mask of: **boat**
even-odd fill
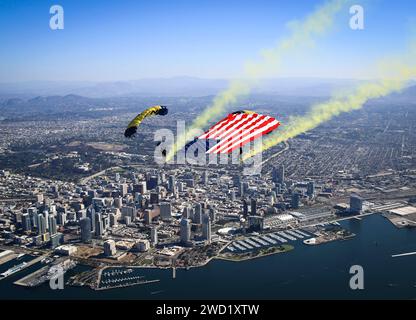
[[[19,254],[16,259],[19,260],[26,255],[24,254],[26,253],[21,253],[23,254]]]
[[[24,262],[20,264],[15,266],[0,274],[0,278],[5,278],[24,269],[27,264],[27,262]]]

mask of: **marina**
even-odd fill
[[[292,241],[298,240],[296,238],[282,231],[278,231],[280,232],[277,232],[280,236]]]
[[[158,279],[147,280],[145,276],[141,274],[141,268],[114,268],[108,267],[110,268],[105,268],[100,271],[98,277],[98,285],[93,289],[98,290],[106,290],[118,288],[128,287],[138,285],[154,283],[161,281]]]

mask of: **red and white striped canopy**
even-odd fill
[[[230,114],[224,119],[220,121],[197,139],[215,139],[220,141],[217,144],[208,150],[207,153],[230,153],[237,148],[241,147],[247,143],[256,139],[261,136],[265,135],[278,128],[280,124],[275,118],[252,112],[246,112],[242,111],[241,113],[234,113]]]

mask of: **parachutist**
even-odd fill
[[[130,122],[126,130],[125,131],[124,135],[127,139],[135,135],[138,127],[143,120],[149,116],[158,115],[164,116],[164,115],[168,114],[168,110],[166,106],[155,106],[149,108],[138,115]]]

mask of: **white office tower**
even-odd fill
[[[171,207],[171,203],[167,202],[162,202],[159,204],[160,210],[160,215],[162,220],[167,220],[171,219],[171,211],[172,213]]]
[[[113,240],[108,240],[104,242],[104,255],[108,257],[110,257],[116,255],[117,252],[116,249],[115,241]]]
[[[44,210],[43,213],[43,217],[44,215],[46,225],[46,229],[49,229],[49,212],[48,210]]]
[[[151,242],[153,246],[156,246],[158,242],[158,231],[157,227],[153,227],[152,229],[151,227],[151,235],[150,233],[151,238]]]
[[[209,215],[208,214],[204,214],[202,220],[202,233],[203,239],[204,239],[209,243],[211,243],[211,220]]]
[[[191,238],[191,220],[187,219],[182,219],[180,223],[180,235],[181,243],[185,244],[189,243],[189,242]]]

